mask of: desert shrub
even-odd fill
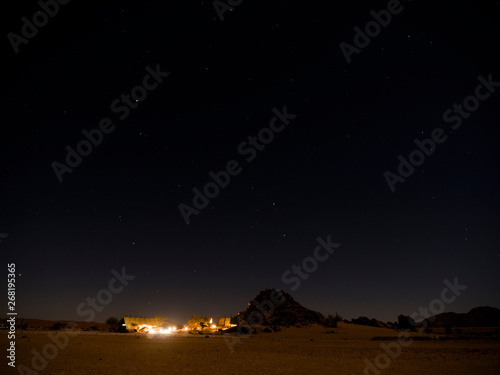
[[[106,324],[112,328],[114,328],[118,325],[119,321],[116,317],[109,317],[105,322]]]
[[[50,329],[51,330],[60,330],[64,328],[66,328],[66,324],[65,324],[58,322],[54,324]]]
[[[188,326],[192,327],[198,325],[200,325],[202,329],[209,326],[209,322],[210,318],[203,316],[197,315],[193,315],[188,321]]]
[[[331,314],[328,314],[327,318],[325,320],[325,326],[334,328],[338,326],[338,321],[342,319],[337,313],[335,316]]]
[[[445,325],[445,333],[447,336],[452,334],[452,326],[450,324],[446,324],[448,325]]]

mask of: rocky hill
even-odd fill
[[[236,318],[239,323],[243,321],[251,325],[276,326],[298,326],[312,324],[324,324],[326,321],[325,317],[320,313],[306,308],[299,303],[289,294],[281,290],[275,289],[266,289],[258,293],[258,294],[253,300],[248,303],[248,307],[244,311],[240,312]]]

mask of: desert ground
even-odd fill
[[[375,363],[377,355],[380,367],[367,370],[367,374],[489,374],[500,374],[500,340],[451,340],[405,341],[399,356],[395,339],[379,340],[369,340],[374,337],[396,337],[399,332],[394,330],[340,323],[338,328],[328,328],[316,325],[299,328],[295,327],[285,328],[278,332],[253,334],[244,339],[226,340],[221,335],[175,334],[153,337],[143,334],[127,334],[84,332],[70,338],[64,349],[59,350],[54,358],[49,360],[45,368],[39,372],[19,371],[3,364],[9,373],[46,374],[60,375],[81,374],[251,374],[363,374],[367,365],[365,360]],[[32,369],[33,349],[40,353],[51,341],[47,331],[20,331],[16,344],[16,365]],[[386,355],[385,361],[381,344],[392,347],[394,359]],[[426,333],[410,333],[414,336],[429,337]],[[233,345],[234,352],[229,350],[228,342]]]

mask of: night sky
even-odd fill
[[[480,100],[469,100],[460,121],[443,120],[446,110],[456,111],[483,81],[500,82],[500,5],[494,1],[401,1],[398,14],[347,61],[339,45],[344,42],[354,47],[355,26],[363,30],[375,11],[388,9],[388,1],[342,3],[329,6],[322,3],[246,1],[219,17],[211,1],[192,2],[124,1],[67,3],[16,52],[7,35],[11,32],[20,35],[24,16],[31,20],[41,6],[32,0],[2,13],[2,135],[0,139],[0,258],[7,276],[6,263],[16,263],[17,312],[25,318],[83,320],[88,316],[77,313],[77,306],[107,287],[113,269],[136,277],[93,319],[102,322],[112,315],[164,316],[184,324],[192,314],[230,316],[240,312],[262,288],[282,288],[307,307],[327,314],[336,312],[348,319],[362,315],[393,322],[400,313],[410,314],[440,296],[446,278],[469,287],[445,311],[465,312],[476,306],[500,307],[500,224],[499,133],[500,83],[479,89]],[[392,191],[383,173],[398,173],[399,155],[408,160],[417,140],[430,139],[435,128],[443,128],[442,140],[406,180],[395,183]],[[327,239],[342,245],[295,289],[281,279],[284,273],[314,254],[318,238]],[[193,189],[203,190],[213,172],[225,171],[229,162],[239,173],[186,222],[178,205],[193,206]],[[59,181],[52,163],[66,164],[67,145],[73,149],[106,118],[110,120],[100,143]],[[142,100],[124,99],[154,70],[165,72],[145,80],[150,90],[135,89]],[[290,119],[272,121],[279,132],[263,130],[285,107]],[[249,138],[261,134],[267,143],[250,143]]]

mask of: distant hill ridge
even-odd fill
[[[258,324],[268,326],[286,326],[316,324],[325,324],[326,320],[325,316],[318,312],[308,309],[295,300],[290,294],[278,289],[266,289],[259,292],[255,298],[249,302],[248,307],[237,315],[237,321],[244,321],[251,325]],[[500,327],[500,309],[487,306],[482,306],[471,309],[468,313],[456,313],[452,312],[439,314],[433,317],[426,319],[427,327],[444,327],[448,325],[455,327]],[[409,329],[421,326],[422,322],[415,324],[409,316],[400,315],[397,322],[392,323],[390,322],[384,323],[375,319],[369,319],[365,317],[361,317],[357,319],[352,319],[352,323],[360,325],[394,329]]]
[[[468,313],[453,313],[455,312],[442,313],[425,320],[429,328],[430,327],[444,327],[448,325],[455,327],[500,327],[500,309],[487,306],[472,308]]]

